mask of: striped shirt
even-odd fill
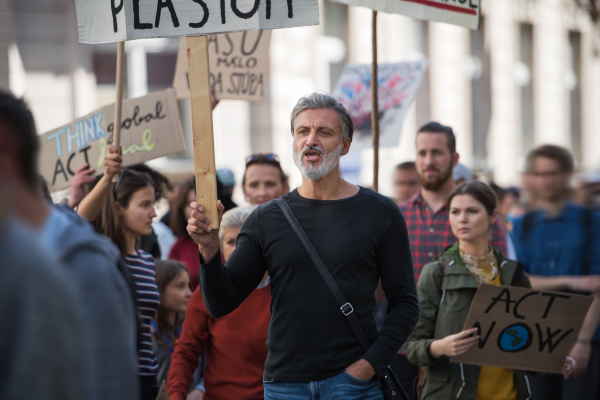
[[[155,276],[155,264],[153,256],[141,250],[138,250],[138,255],[129,255],[124,259],[125,263],[130,269],[136,288],[138,300],[138,311],[143,320],[142,329],[142,340],[138,356],[139,374],[143,376],[155,376],[158,371],[158,362],[153,351],[153,347],[151,329],[151,324],[154,316],[160,305],[160,298]]]

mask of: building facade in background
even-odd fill
[[[555,143],[571,149],[581,171],[600,170],[600,63],[597,31],[587,15],[576,7],[575,0],[485,0],[481,30],[473,31],[447,24],[417,21],[398,15],[379,13],[379,62],[411,61],[428,56],[431,65],[419,93],[406,118],[398,146],[381,150],[379,187],[382,193],[391,195],[391,175],[396,164],[415,159],[414,134],[419,126],[433,119],[454,127],[461,161],[481,176],[503,185],[519,185],[524,158],[530,148],[543,143]],[[371,10],[321,0],[321,26],[273,30],[270,58],[270,75],[264,103],[223,101],[213,113],[217,168],[231,168],[239,184],[248,154],[273,152],[279,154],[284,169],[290,176],[291,188],[302,181],[291,157],[290,113],[299,97],[317,90],[331,92],[346,61],[371,63]],[[32,107],[40,134],[114,101],[116,45],[78,45],[74,0],[0,0],[0,87],[9,88],[27,100]],[[125,96],[136,97],[171,86],[179,41],[171,39],[155,39],[127,43]],[[192,172],[190,101],[180,101],[180,110],[189,151],[184,155],[153,161],[153,165],[167,173],[180,175]],[[357,183],[370,187],[372,176],[372,152],[367,150],[344,157],[342,168]],[[238,187],[233,198],[243,204],[243,195]]]

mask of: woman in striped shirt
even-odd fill
[[[98,231],[111,239],[119,249],[125,263],[129,268],[135,285],[138,313],[142,319],[138,353],[141,400],[155,400],[158,394],[156,378],[158,370],[158,363],[153,350],[151,327],[152,320],[160,304],[160,298],[155,276],[155,264],[153,256],[139,249],[139,238],[152,232],[152,220],[156,215],[154,207],[155,199],[155,183],[149,174],[122,167],[122,158],[117,147],[110,146],[104,165],[105,174],[79,206],[78,214],[87,219],[93,221]],[[118,181],[113,183],[113,176],[118,176]]]

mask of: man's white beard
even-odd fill
[[[343,148],[343,144],[341,141],[339,146],[329,154],[324,154],[324,152],[318,145],[312,146],[305,146],[302,152],[297,152],[293,147],[293,156],[295,164],[306,179],[313,181],[319,180],[330,174],[339,162]],[[303,160],[303,156],[308,150],[317,151],[322,154],[322,162],[320,166],[314,167],[312,162],[309,162],[309,166],[304,165]]]

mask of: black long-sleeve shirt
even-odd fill
[[[260,205],[246,221],[237,239],[237,247],[224,267],[219,254],[202,266],[200,273],[201,290],[208,310],[215,317],[221,317],[235,310],[257,286],[267,270],[271,278],[271,320],[267,343],[269,351],[265,366],[264,380],[311,381],[327,379],[340,373],[353,362],[363,358],[373,366],[378,375],[382,374],[410,334],[418,319],[419,309],[412,262],[406,225],[398,206],[389,199],[368,189],[360,188],[357,195],[341,200],[325,201],[302,198],[296,190],[283,197],[290,207],[352,307],[371,345],[367,353],[363,352],[359,342],[329,289],[275,201]],[[376,303],[374,294],[380,277],[389,304],[388,316],[380,333],[377,329],[373,313]]]

